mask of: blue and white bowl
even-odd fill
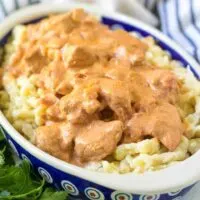
[[[85,169],[72,165],[53,157],[34,146],[15,130],[2,113],[0,111],[0,123],[5,134],[5,136],[14,152],[21,158],[28,160],[31,164],[47,182],[55,186],[56,188],[65,190],[76,199],[107,200],[181,200],[186,194],[200,179],[200,151],[183,162],[174,166],[156,172],[146,173],[142,175],[130,174],[121,175],[115,174],[109,174],[89,171]],[[196,62],[182,49],[160,32],[134,19],[129,18],[120,14],[112,13],[100,13],[97,8],[83,5],[76,5],[60,4],[46,5],[41,5],[31,6],[15,13],[6,19],[0,26],[0,45],[4,44],[9,33],[16,24],[23,23],[32,22],[52,12],[63,12],[71,9],[75,7],[84,7],[85,9],[93,14],[98,15],[102,23],[106,24],[112,28],[122,28],[128,31],[134,31],[142,36],[146,36],[150,35],[154,37],[160,46],[171,53],[173,59],[180,61],[184,67],[189,66],[194,74],[199,80],[200,76],[200,68]]]

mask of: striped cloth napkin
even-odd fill
[[[123,13],[139,19],[151,25],[161,29],[163,32],[177,42],[195,58],[200,62],[200,0],[105,0],[42,0],[0,0],[0,21],[15,10],[30,4],[43,3],[64,3],[75,2],[77,1],[82,2],[93,3],[98,5],[100,9],[122,12]]]

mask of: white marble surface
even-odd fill
[[[198,184],[193,187],[195,188],[192,188],[190,192],[188,194],[184,199],[185,200],[200,200],[200,183],[198,183]]]

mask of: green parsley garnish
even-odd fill
[[[45,181],[35,174],[31,168],[30,164],[26,161],[25,160],[17,164],[14,161],[8,146],[7,145],[5,140],[0,136],[0,148],[3,150],[0,150],[0,200],[66,200],[67,198],[67,193],[64,191],[57,191],[46,184]]]

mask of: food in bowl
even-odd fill
[[[124,173],[132,172],[140,173],[164,168],[184,160],[200,149],[200,83],[192,74],[189,69],[184,69],[179,62],[171,59],[169,54],[161,49],[151,37],[141,38],[122,30],[111,30],[96,19],[79,8],[68,13],[53,15],[34,24],[16,26],[13,30],[12,36],[5,46],[1,72],[0,90],[1,108],[8,119],[18,131],[39,148],[56,157],[70,163],[93,170],[105,172]]]

